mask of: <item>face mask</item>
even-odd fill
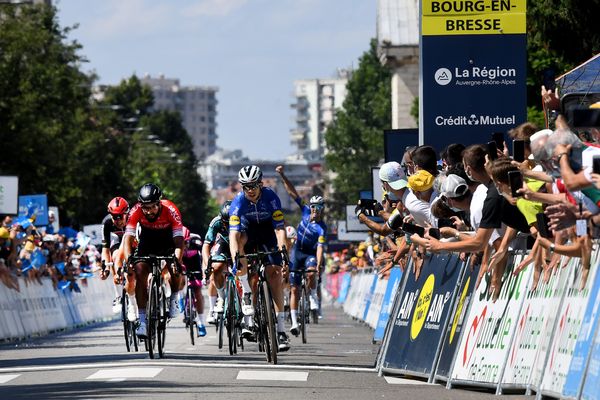
[[[391,192],[387,192],[387,196],[389,200],[393,201],[397,201],[399,200],[398,196],[394,194],[394,193],[390,191]]]
[[[450,206],[451,209],[456,212],[461,212],[462,210],[462,209],[454,207],[452,207]]]

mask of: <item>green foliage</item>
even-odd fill
[[[97,223],[106,213],[106,205],[113,196],[121,195],[134,202],[140,186],[147,182],[157,182],[181,210],[184,221],[193,231],[202,232],[212,215],[207,213],[207,195],[205,186],[196,172],[197,161],[192,151],[192,145],[177,113],[165,112],[152,113],[153,97],[150,88],[142,86],[138,78],[134,76],[107,90],[103,102],[91,102],[91,88],[95,77],[84,74],[79,67],[87,60],[79,54],[81,47],[77,42],[67,42],[67,36],[71,28],[60,28],[56,16],[56,9],[42,5],[0,6],[0,127],[0,140],[4,146],[0,164],[2,174],[19,176],[19,193],[24,194],[47,193],[50,205],[59,205],[62,217],[84,224]],[[155,135],[161,142],[150,140],[149,134]]]
[[[372,39],[369,50],[360,57],[358,70],[354,71],[347,85],[347,96],[343,105],[343,110],[338,110],[334,121],[327,129],[325,135],[327,145],[326,168],[336,174],[333,182],[335,193],[329,204],[331,212],[339,217],[343,215],[344,205],[356,202],[360,190],[371,188],[371,166],[377,165],[383,154],[383,130],[391,128],[391,73],[379,63],[376,48],[376,41]]]
[[[600,29],[598,29],[598,15],[600,15],[600,0],[537,0],[527,2],[528,52],[528,76],[527,80],[528,94],[528,105],[541,109],[540,90],[543,71],[547,68],[554,68],[557,76],[564,73],[600,52]]]

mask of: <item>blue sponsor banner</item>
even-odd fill
[[[367,319],[367,314],[368,314],[371,303],[372,298],[378,281],[379,276],[376,272],[373,276],[371,285],[368,292],[366,296],[365,307],[364,312],[362,317],[362,321],[366,321]]]
[[[453,360],[459,344],[463,326],[473,294],[480,266],[478,265],[471,270],[469,266],[463,277],[458,293],[457,301],[451,316],[446,332],[443,345],[436,370],[436,376],[449,378]]]
[[[387,369],[399,370],[408,373],[413,372],[418,375],[430,375],[434,366],[438,346],[444,334],[448,317],[463,263],[459,259],[457,254],[442,253],[429,256],[423,264],[419,278],[415,280],[414,272],[410,270],[407,277],[397,313],[394,317],[383,367]]]
[[[401,281],[402,271],[399,267],[395,267],[391,270],[386,289],[386,291],[383,298],[381,310],[374,334],[373,341],[380,341],[383,339],[389,316],[393,306],[393,300],[396,292],[399,288]]]
[[[420,144],[433,145],[439,150],[452,143],[461,143],[465,145],[490,142],[492,132],[505,132],[526,120],[526,34],[502,34],[498,35],[445,35],[422,36],[422,80],[423,84],[420,140]]]
[[[600,400],[600,328],[597,326],[594,340],[587,371],[581,397],[582,399],[591,400]],[[600,320],[596,323],[600,325]]]
[[[573,353],[570,366],[563,389],[563,396],[573,398],[578,398],[586,369],[590,355],[596,327],[598,323],[598,313],[600,305],[600,274],[596,274],[594,283],[590,289],[589,299],[583,319],[581,323],[581,327]]]
[[[39,194],[37,195],[27,195],[19,196],[18,215],[20,217],[31,218],[35,215],[35,225],[40,226],[48,225],[48,213],[47,196],[44,194]]]
[[[338,303],[343,304],[345,301],[347,297],[349,290],[351,282],[352,277],[350,273],[346,273],[343,278],[342,281],[337,301]]]

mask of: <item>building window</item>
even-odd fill
[[[201,116],[200,119],[201,122],[205,122],[206,118],[203,116]]]

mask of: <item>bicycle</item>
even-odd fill
[[[165,283],[162,277],[162,269],[161,265],[162,261],[175,264],[178,270],[180,269],[177,260],[174,256],[158,256],[150,255],[148,256],[131,256],[128,261],[128,265],[133,265],[139,262],[144,262],[150,265],[151,269],[150,281],[148,287],[148,299],[146,313],[146,332],[147,336],[145,344],[151,359],[155,358],[155,347],[157,347],[159,357],[163,359],[164,353],[164,347],[166,336],[166,326],[168,318],[167,307],[167,302],[165,294]]]
[[[301,273],[302,277],[298,295],[298,322],[301,334],[303,344],[307,344],[306,325],[310,324],[311,317],[315,325],[318,321],[318,310],[311,310],[310,305],[309,288],[308,290],[306,275],[309,274],[316,274],[317,271],[305,269],[301,271],[296,271],[296,273]]]
[[[121,298],[121,317],[123,325],[124,337],[127,350],[130,353],[132,344],[135,352],[139,352],[138,344],[138,340],[137,336],[135,332],[137,326],[137,322],[133,322],[128,320],[127,315],[127,311],[129,303],[129,299],[125,287],[124,278],[123,278],[126,274],[126,265],[123,270],[120,267],[117,273],[122,277],[123,287]]]
[[[248,260],[248,269],[258,274],[258,290],[256,295],[255,310],[254,316],[255,320],[254,329],[259,347],[259,351],[265,351],[267,362],[277,364],[278,342],[276,328],[276,319],[274,307],[270,289],[265,275],[266,265],[266,261],[269,256],[279,254],[283,256],[285,262],[288,263],[287,253],[285,249],[279,250],[253,253],[242,255],[236,254],[236,259],[235,266],[237,266],[240,259],[245,258]]]
[[[189,329],[191,344],[195,346],[195,332],[197,311],[195,305],[195,301],[194,288],[189,284],[190,280],[194,279],[198,280],[202,280],[202,271],[187,271],[186,274],[188,277],[188,282],[185,300],[185,304],[184,311],[185,318],[186,328],[190,328]]]

